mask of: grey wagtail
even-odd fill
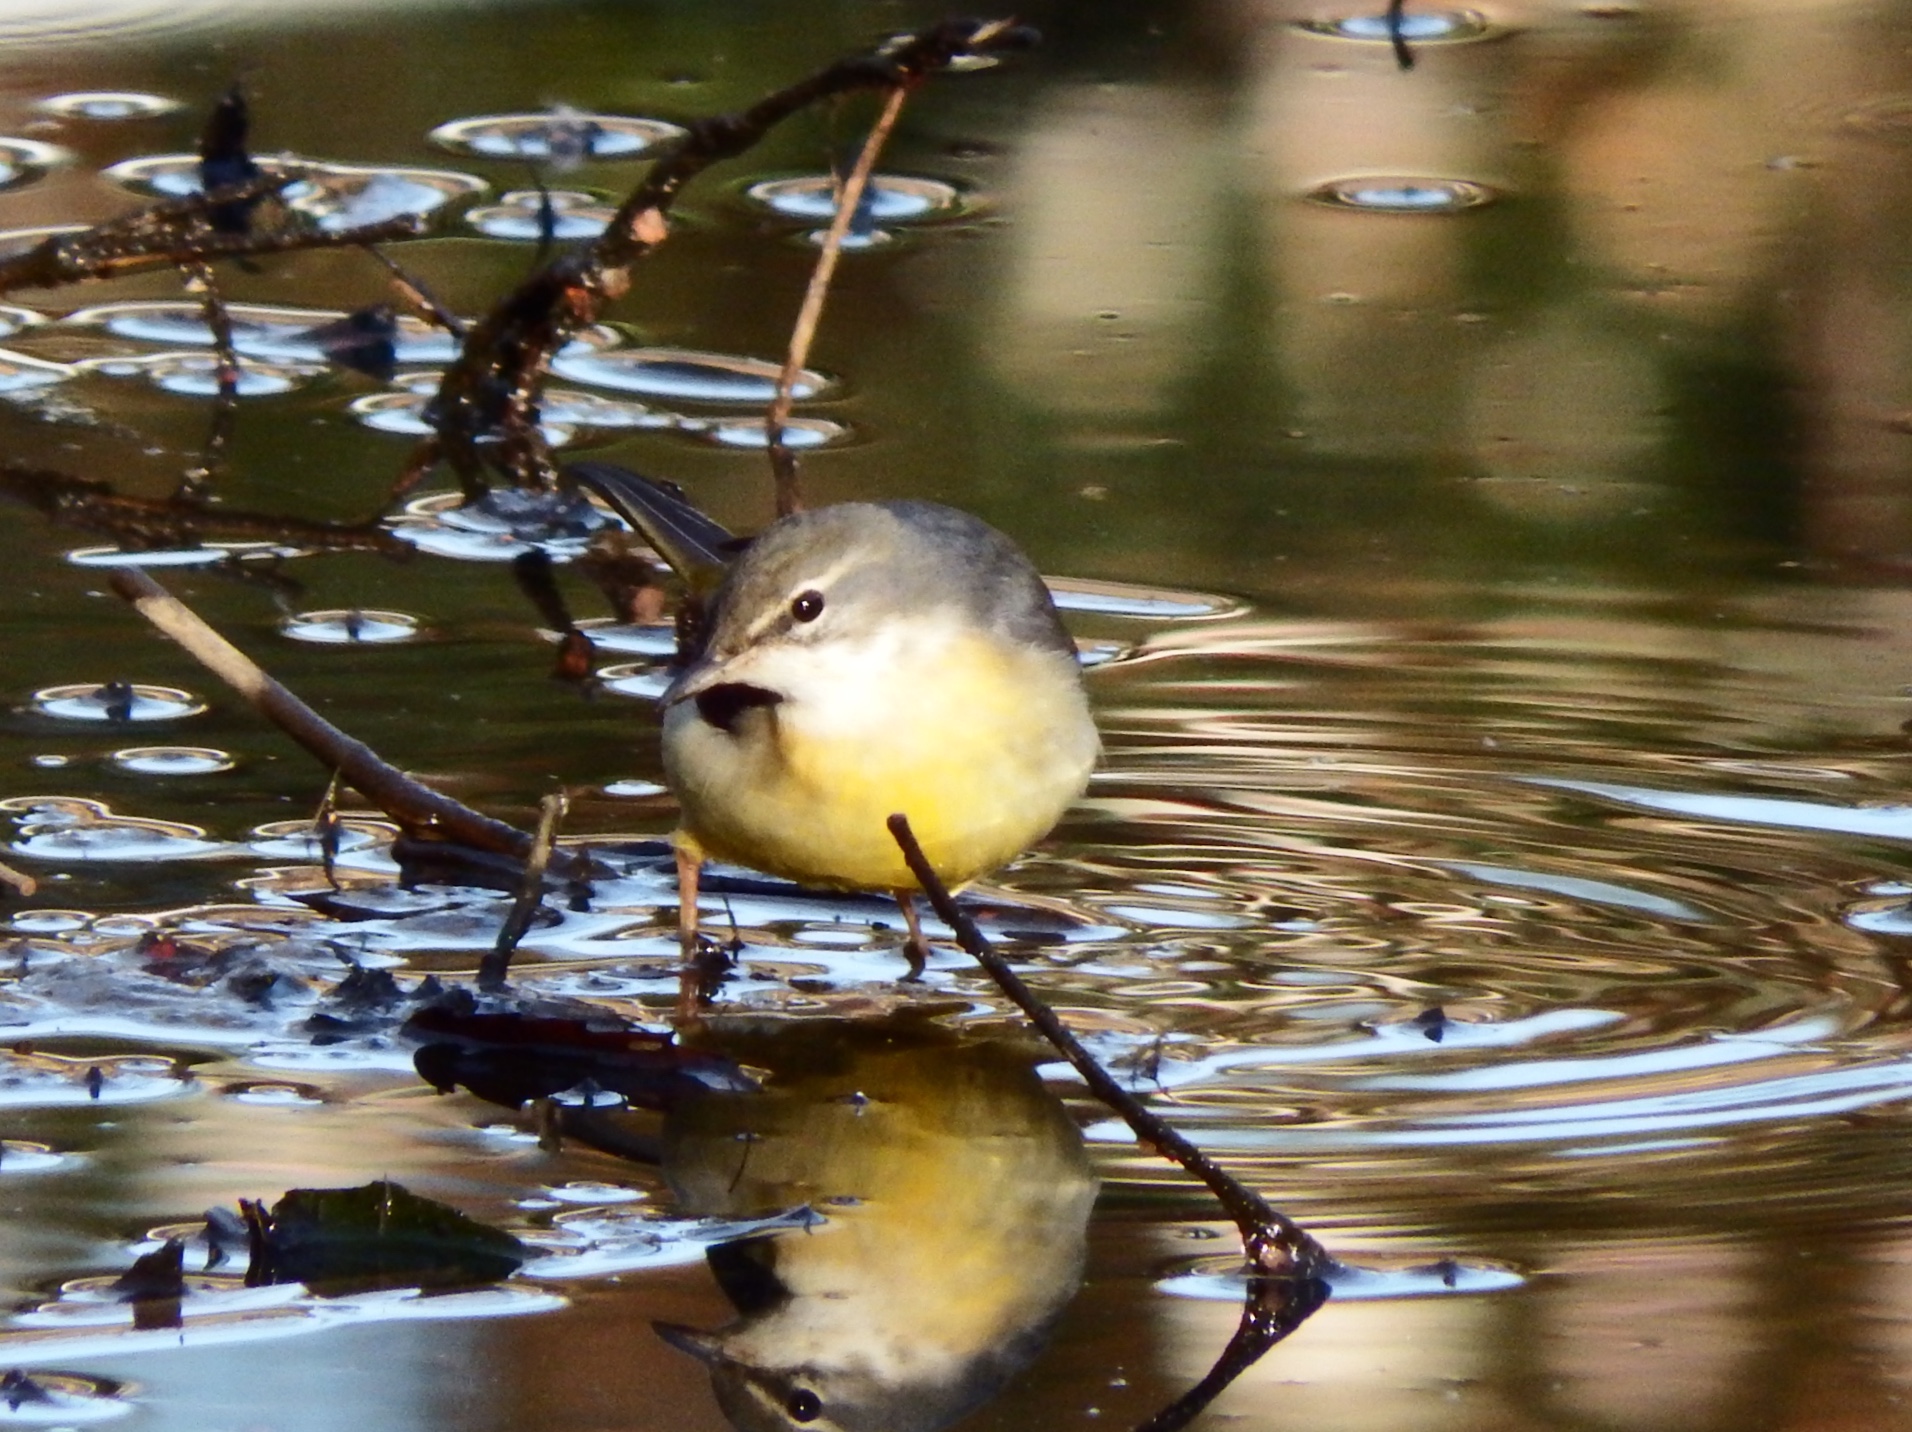
[[[804,1226],[756,1233],[708,1248],[706,1261],[739,1317],[720,1331],[653,1323],[667,1343],[705,1364],[725,1417],[741,1432],[933,1432],[986,1401],[1035,1357],[1080,1283],[1096,1185],[1072,1118],[1036,1076],[1031,1051],[934,1038],[935,1031],[883,1023],[805,1020],[800,1043],[778,1036],[728,1042],[730,1052],[772,1072],[761,1091],[690,1098],[672,1105],[663,1128],[663,1170],[683,1214],[752,1219],[805,1204],[819,1216]]]
[[[683,813],[675,844],[680,885],[680,931],[686,956],[695,953],[698,875],[706,858],[717,858],[811,886],[894,893],[908,924],[911,975],[920,974],[926,952],[910,893],[917,887],[885,822],[903,812],[936,873],[954,889],[1005,864],[1045,835],[1084,788],[1100,749],[1073,644],[1037,571],[1007,537],[966,512],[924,501],[837,504],[782,518],[744,545],[698,511],[674,488],[611,465],[585,462],[565,469],[570,479],[601,496],[665,557],[703,609],[692,651],[663,695],[662,764]]]

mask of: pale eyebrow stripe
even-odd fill
[[[814,577],[803,582],[797,587],[798,591],[816,588],[827,595],[830,585],[862,560],[855,554],[845,554],[833,565]],[[746,640],[753,640],[771,626],[781,621],[785,615],[782,603],[766,610],[746,631]]]

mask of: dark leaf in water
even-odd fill
[[[0,1375],[0,1398],[11,1411],[18,1412],[26,1404],[52,1402],[52,1394],[27,1373],[19,1369],[10,1369],[4,1375]]]
[[[206,193],[248,182],[261,173],[248,152],[249,108],[242,89],[237,84],[216,103],[202,134],[199,150],[201,187]],[[251,212],[257,200],[214,205],[210,212],[213,227],[222,233],[245,233],[249,227]]]
[[[739,1066],[722,1056],[679,1047],[672,1036],[641,1030],[605,1013],[586,1018],[514,1012],[474,1012],[443,1004],[417,1011],[400,1032],[423,1043],[413,1058],[420,1076],[444,1093],[461,1086],[481,1098],[510,1108],[588,1085],[620,1096],[640,1108],[663,1109],[685,1095],[710,1090],[742,1091],[756,1087]]]
[[[328,323],[313,327],[297,336],[317,345],[331,363],[383,381],[390,381],[396,373],[398,324],[395,310],[388,304],[375,304]]]
[[[298,1282],[326,1296],[383,1288],[416,1287],[435,1289],[478,1286],[503,1280],[523,1262],[527,1251],[515,1237],[483,1224],[450,1207],[416,1195],[391,1181],[377,1181],[354,1189],[293,1189],[276,1203],[265,1220],[263,1241],[247,1277],[248,1284]]]
[[[174,1238],[168,1240],[162,1247],[137,1259],[133,1265],[111,1285],[122,1301],[136,1301],[182,1298],[185,1292],[183,1276],[183,1241]]]
[[[1448,1022],[1444,1009],[1439,1006],[1432,1006],[1418,1014],[1411,1022],[1414,1027],[1419,1028],[1430,1042],[1438,1043],[1442,1041]]]

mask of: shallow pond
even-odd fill
[[[1085,649],[1107,756],[1087,795],[1054,836],[1004,874],[988,920],[1033,983],[1150,1102],[1350,1266],[1324,1307],[1220,1397],[1208,1424],[1257,1428],[1880,1428],[1912,1425],[1912,1016],[1908,1004],[1912,602],[1912,14],[1890,3],[1517,5],[1409,15],[1410,71],[1373,17],[1288,4],[1029,5],[1046,44],[1010,65],[934,81],[904,111],[870,242],[847,254],[800,405],[813,499],[914,495],[962,504],[1012,533],[1054,579]],[[922,989],[902,990],[891,911],[741,882],[711,909],[746,946],[717,1027],[769,1081],[761,1106],[666,1127],[644,1162],[549,1138],[470,1093],[436,1094],[389,1025],[315,1027],[349,969],[468,979],[503,910],[486,893],[394,890],[386,829],[352,822],[329,916],[290,898],[325,886],[308,829],[326,774],[110,595],[111,542],[16,505],[0,531],[0,859],[40,882],[31,899],[0,891],[1,1368],[30,1368],[44,1397],[0,1393],[0,1419],[142,1428],[712,1428],[727,1426],[686,1333],[730,1323],[705,1247],[768,1239],[809,1323],[758,1306],[726,1337],[733,1374],[882,1342],[944,1349],[982,1428],[1134,1425],[1203,1374],[1237,1322],[1233,1228],[1052,1065],[1067,1119],[994,1043],[1017,1025],[968,961],[942,948]],[[535,261],[536,177],[511,117],[577,109],[674,124],[737,106],[874,37],[939,18],[922,5],[24,3],[0,15],[0,231],[97,221],[177,182],[208,108],[239,78],[253,97],[255,149],[333,165],[301,199],[316,217],[430,207],[430,233],[392,251],[454,311],[476,314]],[[552,649],[485,532],[429,489],[401,521],[415,555],[202,550],[155,574],[331,720],[464,801],[524,825],[554,788],[573,798],[567,826],[624,862],[589,911],[552,912],[519,955],[520,985],[658,1024],[670,1006],[673,888],[653,841],[671,828],[656,747],[657,630],[612,633],[596,700],[548,680]],[[814,181],[869,120],[854,106],[806,115],[696,185],[609,327],[560,361],[554,437],[679,483],[733,527],[764,521],[770,485],[750,427],[816,251]],[[327,366],[293,337],[387,291],[363,255],[322,251],[221,270],[248,366],[220,500],[232,510],[347,521],[377,510],[410,449],[442,341],[412,333],[390,385]],[[0,430],[6,461],[162,498],[196,461],[212,407],[197,301],[164,275],[10,295]],[[209,1208],[386,1178],[516,1234],[532,1252],[510,1279],[428,1298],[251,1287],[189,1238],[186,1317],[146,1329],[111,1286],[161,1230],[190,1230]],[[642,171],[608,121],[578,166],[546,175],[578,233]],[[874,1426],[932,1425],[903,1374],[844,1398]],[[164,935],[202,952],[259,952],[265,973],[164,967]],[[855,1243],[883,1270],[840,1288],[829,1252]]]

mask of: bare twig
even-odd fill
[[[826,233],[793,327],[785,360],[778,378],[775,395],[765,419],[765,431],[775,484],[777,517],[788,516],[802,508],[798,461],[785,442],[785,428],[793,403],[795,381],[806,364],[845,237],[857,212],[874,165],[909,95],[909,86],[900,83],[892,89],[837,199],[837,209]]]
[[[500,930],[493,948],[481,960],[477,973],[479,989],[495,991],[505,988],[510,960],[541,905],[545,873],[552,855],[557,828],[568,808],[568,801],[561,792],[542,797],[540,818],[511,909]]]
[[[0,259],[0,293],[26,288],[49,288],[178,266],[182,262],[254,257],[299,250],[361,246],[417,235],[424,221],[418,215],[403,215],[357,228],[333,231],[301,226],[240,233],[217,230],[209,214],[217,208],[275,192],[297,179],[297,174],[275,174],[199,195],[155,205],[75,234],[56,234],[17,254]]]
[[[0,885],[5,885],[10,887],[23,897],[30,897],[37,892],[37,883],[35,879],[0,863]]]
[[[1414,68],[1415,59],[1404,32],[1404,10],[1405,0],[1389,0],[1386,13],[1387,31],[1396,61],[1398,69],[1405,71]]]
[[[192,502],[202,500],[223,469],[236,417],[240,369],[232,320],[218,288],[212,265],[198,259],[181,265],[190,282],[201,288],[203,311],[215,345],[217,394],[214,412],[198,466],[187,471],[174,495],[175,501]]]
[[[111,574],[113,589],[153,625],[244,698],[268,720],[404,827],[524,860],[532,853],[533,836],[479,813],[427,787],[378,757],[371,749],[330,724],[271,677],[144,572],[136,568],[120,568]],[[558,851],[553,862],[569,874],[575,858]]]
[[[1204,1183],[1236,1223],[1251,1265],[1258,1273],[1274,1277],[1316,1276],[1335,1266],[1332,1258],[1309,1233],[1240,1183],[1166,1122],[1149,1111],[1113,1078],[987,942],[926,859],[904,813],[890,815],[887,824],[913,874],[940,918],[953,930],[960,946],[972,955],[1011,1000],[1081,1075],[1093,1093],[1127,1122],[1139,1141],[1174,1161]]]

